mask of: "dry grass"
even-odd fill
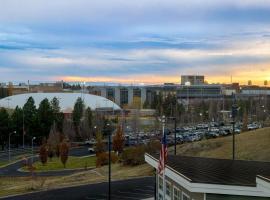
[[[247,160],[270,161],[270,128],[264,128],[258,130],[242,133],[236,136],[236,159]],[[214,139],[205,140],[197,142],[184,144],[182,145],[178,145],[177,150],[178,154],[182,155],[204,157],[205,157],[231,159],[232,155],[232,135],[227,137],[223,137]]]
[[[58,177],[36,177],[32,179],[31,177],[15,177],[17,178],[9,177],[0,177],[0,197],[15,194],[19,194],[33,191],[37,191],[53,189],[72,186],[102,182],[107,181],[108,171],[108,166],[103,166],[105,167],[98,168],[94,170],[90,170],[76,173],[68,176]],[[150,166],[146,164],[134,167],[123,166],[119,164],[113,164],[112,167],[112,180],[118,180],[127,179],[135,177],[141,177],[146,176],[153,175],[153,170]]]

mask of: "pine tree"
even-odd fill
[[[2,147],[2,150],[4,150],[5,142],[7,140],[9,132],[9,116],[7,110],[5,108],[1,108],[0,111],[0,143]]]
[[[26,103],[24,104],[23,109],[24,121],[26,134],[31,137],[36,136],[35,133],[37,129],[37,111],[33,97],[29,97]]]
[[[39,129],[39,136],[46,137],[47,139],[50,132],[51,128],[53,124],[53,111],[48,99],[46,98],[43,100],[42,100],[39,106],[37,113]]]
[[[84,104],[83,100],[79,97],[76,102],[75,101],[74,108],[72,114],[72,118],[75,131],[76,135],[77,140],[78,139],[81,139],[80,132],[79,133],[79,128],[82,116],[83,116],[84,108]]]

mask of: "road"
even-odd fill
[[[21,168],[24,166],[24,161],[18,161],[18,162],[11,164],[5,167],[0,168],[0,177],[6,176],[10,176],[14,177],[19,176],[30,176],[30,173],[28,172],[22,172],[17,170]],[[82,171],[82,170],[75,169],[73,170],[54,171],[42,172],[36,172],[35,174],[39,176],[58,176],[69,175],[75,172]],[[79,148],[72,148],[69,154],[71,156],[84,156],[89,155],[89,154],[86,147],[83,147]],[[37,156],[34,158],[34,162],[35,161],[39,160]]]
[[[2,198],[8,200],[63,200],[61,199],[70,200],[107,200],[107,193],[108,183],[99,183],[97,184],[92,184],[81,186],[72,187],[52,190],[21,195],[7,198]],[[112,192],[111,199],[120,200],[134,200],[145,199],[154,197],[154,177],[144,177],[146,178],[141,178],[118,181],[112,182]]]

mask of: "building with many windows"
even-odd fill
[[[245,200],[270,200],[270,163],[268,162],[249,161],[220,159],[192,157],[174,156],[169,155],[167,161],[165,171],[165,200]],[[163,177],[157,173],[156,178],[156,193],[157,199],[162,200],[164,199],[163,190]],[[158,168],[159,156],[146,154],[145,157],[145,161],[157,170]]]
[[[185,85],[187,82],[191,85],[201,85],[205,83],[205,77],[201,75],[182,75],[181,78],[181,85]]]

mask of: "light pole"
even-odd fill
[[[106,124],[106,126],[108,137],[108,149],[109,157],[108,155],[109,159],[108,166],[109,166],[108,171],[108,199],[110,200],[111,198],[111,135],[110,124]]]
[[[33,164],[34,150],[33,143],[36,138],[37,137],[33,137],[32,140],[32,155],[31,164]]]
[[[165,158],[163,158],[163,168],[164,166],[163,173],[163,199],[165,199],[166,192],[165,181],[165,170],[166,172],[165,167],[166,169],[165,164]],[[162,129],[163,137],[165,137],[165,124],[166,120],[165,116],[162,116]]]
[[[23,148],[24,150],[25,137],[24,139],[25,135],[25,129],[24,116],[24,109],[22,109],[23,119]]]
[[[237,107],[235,96],[233,95],[234,100],[232,101],[234,101],[232,107],[232,117],[233,133],[233,138],[232,153],[233,154],[232,157],[234,161],[235,159],[235,118],[237,114],[238,105]]]
[[[16,131],[9,133],[9,146],[8,144],[9,148],[9,163],[10,161],[10,150],[11,152],[10,147],[10,138],[13,133],[16,134]]]

